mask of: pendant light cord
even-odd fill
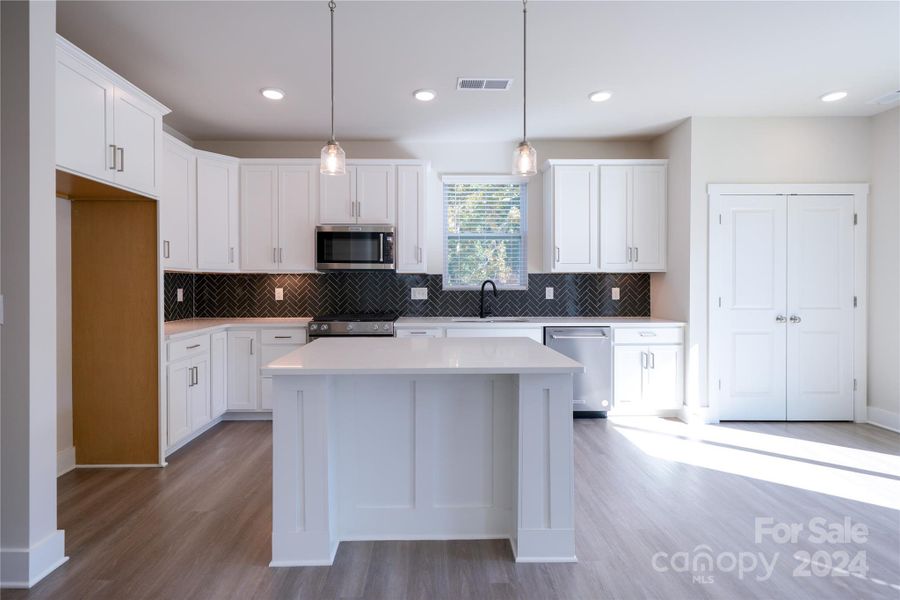
[[[335,140],[334,129],[334,107],[335,103],[334,84],[334,13],[336,6],[334,0],[330,0],[328,4],[331,16],[331,136],[330,140],[333,144]]]
[[[527,0],[523,0],[523,141],[527,141]]]

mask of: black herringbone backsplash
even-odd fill
[[[165,319],[251,317],[308,317],[330,313],[355,312],[394,312],[402,316],[476,316],[479,309],[479,293],[475,291],[445,291],[441,289],[442,275],[403,275],[390,272],[335,272],[320,274],[165,274]],[[499,297],[490,299],[494,314],[500,316],[650,316],[650,278],[648,274],[530,274],[528,291],[500,291]],[[410,300],[411,287],[428,287],[428,300]],[[284,301],[275,302],[273,292],[276,287],[284,288]],[[177,286],[185,289],[185,302],[175,303]],[[554,287],[555,300],[545,300],[545,287]],[[611,300],[612,287],[620,287],[620,301]]]

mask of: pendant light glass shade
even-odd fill
[[[344,151],[336,140],[331,140],[321,149],[320,173],[328,175],[342,175],[346,173],[346,156]]]
[[[537,158],[535,149],[527,140],[527,17],[527,0],[523,0],[522,4],[523,10],[523,75],[522,79],[523,91],[522,119],[523,129],[522,140],[513,152],[512,174],[520,176],[531,176],[536,174]]]
[[[513,174],[523,176],[531,176],[536,174],[537,159],[534,147],[524,139],[515,149],[513,155]]]

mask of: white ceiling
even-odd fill
[[[529,3],[529,136],[536,139],[634,137],[655,135],[687,116],[866,116],[886,109],[866,102],[900,87],[900,2],[599,2],[535,1]],[[328,8],[324,2],[160,2],[154,1],[58,2],[58,32],[173,109],[165,122],[194,140],[326,139],[328,132]],[[336,1],[337,139],[418,140],[514,140],[521,135],[521,4],[514,2],[367,2]],[[510,92],[456,92],[457,76],[515,77]],[[282,87],[288,96],[278,104],[263,99],[257,91],[264,86]],[[823,93],[840,89],[851,92],[846,100],[828,105],[818,100]],[[589,91],[614,90],[614,99],[600,105],[587,101]],[[412,99],[413,90],[435,88],[438,98],[427,104]]]

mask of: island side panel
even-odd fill
[[[329,376],[280,376],[274,378],[273,431],[273,525],[271,566],[332,565],[338,542],[334,534],[334,517],[332,504],[333,476],[329,459],[330,447],[333,443],[332,382]]]
[[[575,562],[574,509],[574,464],[572,407],[573,391],[573,379],[571,375],[521,374],[518,381],[518,492],[517,530],[513,546],[517,562]]]

